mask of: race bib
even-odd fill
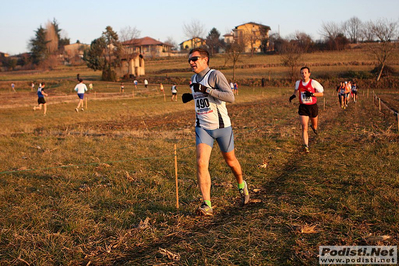
[[[306,104],[307,103],[312,103],[312,97],[308,97],[304,94],[306,93],[301,92],[301,99],[302,103]]]

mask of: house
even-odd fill
[[[7,53],[0,52],[0,58],[9,57],[9,54]]]
[[[231,32],[229,33],[228,33],[224,35],[223,34],[225,44],[230,44],[234,42],[234,34],[235,33]]]
[[[179,44],[182,51],[185,50],[190,50],[194,48],[205,46],[206,46],[206,40],[199,37],[194,37]]]
[[[137,77],[145,75],[145,64],[144,59],[142,55],[137,53],[132,53],[134,54],[125,54],[123,58],[122,57],[122,62],[121,67],[117,70],[117,74],[122,77],[123,76],[128,75],[128,77]]]
[[[123,46],[125,50],[126,48],[127,53],[131,54],[136,53],[141,55],[144,57],[159,57],[170,56],[172,48],[173,46],[156,40],[152,38],[147,36],[147,37],[136,39],[129,40],[121,43]]]
[[[269,47],[269,32],[271,29],[270,27],[262,24],[252,22],[248,22],[237,26],[233,29],[231,33],[224,35],[224,39],[226,43],[239,42],[245,45],[245,52],[249,53],[266,51]]]

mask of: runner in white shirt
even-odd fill
[[[198,215],[213,215],[210,192],[211,188],[211,179],[208,167],[214,140],[218,142],[222,154],[226,162],[231,169],[235,177],[238,184],[238,188],[241,198],[241,204],[244,205],[249,202],[249,193],[247,184],[243,179],[242,170],[240,164],[235,155],[234,148],[234,138],[230,120],[226,106],[226,102],[234,102],[234,95],[226,78],[220,71],[214,70],[209,68],[209,55],[208,51],[202,48],[195,48],[190,51],[188,61],[192,70],[196,74],[192,76],[190,86],[192,93],[186,93],[182,95],[183,102],[185,103],[191,100],[195,100],[196,120],[195,128],[196,136],[197,172],[197,176],[199,185],[203,198],[203,202],[197,210]]]
[[[300,104],[299,108],[298,113],[300,117],[300,121],[302,126],[302,134],[304,145],[304,151],[309,154],[309,142],[308,131],[309,119],[312,123],[310,126],[317,136],[318,122],[318,114],[317,97],[322,97],[324,89],[322,85],[318,82],[314,80],[310,79],[310,69],[306,66],[301,68],[300,72],[303,79],[297,81],[295,85],[295,89],[293,95],[289,98],[290,102],[296,97],[296,93],[299,92],[299,98]]]
[[[74,90],[76,91],[79,98],[79,102],[77,108],[75,110],[77,113],[79,110],[80,107],[82,112],[83,110],[84,112],[83,103],[84,94],[87,90],[87,88],[85,84],[84,84],[82,79],[79,79],[79,81],[80,83],[75,86]]]

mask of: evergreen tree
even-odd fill
[[[103,36],[92,41],[90,47],[84,54],[84,60],[85,60],[88,67],[96,71],[97,70],[104,70],[106,66],[106,55],[104,51],[106,50],[106,44],[105,39]]]
[[[221,48],[222,43],[220,39],[220,34],[216,28],[212,28],[208,35],[206,39],[206,43],[209,48],[211,54],[218,53],[220,46]]]
[[[65,37],[66,38],[61,38],[61,34],[62,29],[59,28],[59,25],[56,19],[54,18],[52,23],[57,34],[58,38],[58,50],[61,52],[65,51],[64,50],[64,46],[70,44],[70,39]]]
[[[118,39],[117,33],[113,31],[112,27],[107,26],[101,37],[93,41],[88,51],[84,55],[84,59],[86,62],[88,67],[94,70],[102,70],[102,80],[116,81],[116,74],[114,70],[117,66],[118,68],[121,64],[122,50],[122,46]]]
[[[29,40],[29,48],[31,52],[32,63],[36,65],[37,65],[42,61],[46,59],[48,55],[48,51],[46,45],[49,41],[46,41],[46,33],[45,29],[41,26],[35,31],[35,37]]]

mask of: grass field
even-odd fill
[[[317,265],[319,245],[398,245],[399,233],[399,155],[397,122],[393,116],[379,112],[371,97],[361,90],[359,102],[350,104],[346,110],[340,109],[332,88],[328,88],[324,98],[319,99],[320,115],[319,136],[310,135],[311,154],[306,155],[301,152],[301,139],[297,111],[297,102],[290,104],[287,100],[293,88],[264,88],[241,86],[235,103],[228,106],[234,129],[236,152],[250,187],[251,203],[242,209],[238,204],[238,196],[231,172],[223,162],[217,146],[213,150],[210,168],[212,179],[212,204],[216,215],[211,218],[196,217],[194,211],[201,201],[195,175],[194,103],[171,102],[156,90],[155,84],[147,91],[140,89],[135,98],[113,93],[119,86],[99,82],[100,92],[109,94],[96,98],[90,93],[87,111],[75,113],[77,98],[68,92],[77,71],[63,73],[48,73],[49,83],[66,85],[52,89],[54,94],[48,98],[48,115],[44,117],[40,111],[33,112],[29,102],[35,103],[36,97],[27,90],[13,100],[13,94],[3,90],[2,95],[14,107],[0,108],[1,125],[0,134],[0,265]],[[177,148],[180,208],[176,208],[174,144]],[[395,106],[398,98],[396,90],[381,90],[377,93]],[[61,101],[50,103],[53,95],[67,97]],[[10,76],[1,75],[4,82],[11,80]],[[181,87],[179,95],[188,88]]]

